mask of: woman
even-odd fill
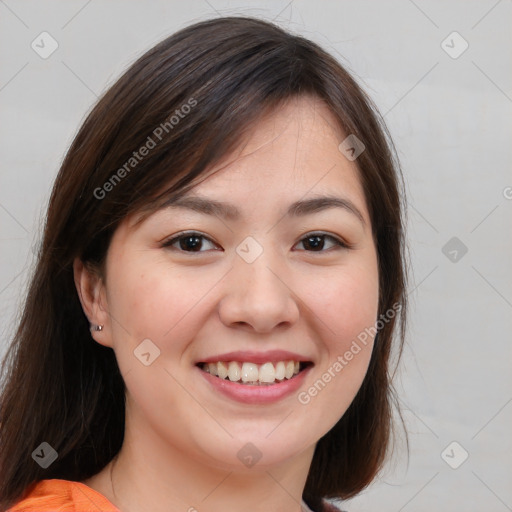
[[[42,244],[20,324],[4,363],[5,382],[0,402],[0,510],[120,510],[124,512],[184,510],[334,511],[327,498],[353,498],[375,478],[390,450],[392,391],[388,365],[394,333],[399,329],[398,351],[404,342],[406,302],[401,175],[376,109],[344,68],[316,44],[258,19],[233,17],[205,21],[183,29],[149,50],[104,94],[85,121],[66,155],[53,189]]]

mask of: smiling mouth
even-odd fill
[[[305,369],[314,364],[310,362],[287,360],[285,361],[271,362],[267,362],[263,364],[258,364],[250,362],[243,362],[231,361],[227,362],[221,361],[210,363],[199,362],[196,366],[215,377],[235,383],[257,386],[266,386],[278,384],[292,379]]]

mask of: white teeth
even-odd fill
[[[275,378],[279,380],[283,380],[285,377],[285,363],[281,361],[277,363],[275,367]]]
[[[224,362],[218,362],[217,364],[217,368],[218,376],[223,379],[225,379],[228,375],[228,365]]]
[[[280,361],[274,364],[270,361],[260,365],[250,362],[244,362],[242,363],[234,361],[227,362],[221,361],[214,363],[204,363],[201,368],[207,372],[222,379],[228,379],[233,382],[237,382],[257,384],[271,384],[276,381],[282,381],[286,379],[290,379],[295,375],[299,373],[300,365],[299,361]]]
[[[253,382],[259,379],[259,373],[258,366],[253,363],[244,362],[242,366],[241,373],[241,377],[243,382]]]
[[[228,371],[228,377],[230,381],[236,381],[240,380],[241,373],[241,369],[239,364],[236,362],[231,361],[233,362],[229,362]]]
[[[289,379],[293,376],[294,372],[294,363],[293,361],[289,361],[286,364],[285,378]]]
[[[275,372],[274,365],[269,362],[262,365],[259,370],[259,379],[262,383],[263,382],[271,383],[275,381]]]

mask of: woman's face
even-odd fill
[[[369,216],[355,161],[349,161],[338,148],[347,135],[340,132],[330,111],[317,99],[303,98],[291,101],[257,125],[238,151],[212,170],[223,168],[209,177],[186,196],[227,204],[227,215],[217,207],[201,211],[174,205],[158,211],[134,228],[134,219],[127,219],[115,232],[106,258],[106,279],[100,294],[98,323],[104,323],[104,330],[94,333],[95,340],[114,349],[127,390],[127,423],[134,428],[141,443],[154,437],[204,463],[228,469],[279,464],[309,449],[338,422],[356,395],[367,369],[373,346],[372,336],[359,336],[375,324],[378,312],[378,265]],[[340,206],[308,208],[309,200],[325,196],[340,198]],[[287,361],[307,362],[306,368],[290,379],[286,378],[296,365]],[[212,362],[212,372],[221,372],[218,377],[199,368],[203,362]],[[257,385],[253,380],[273,381],[278,383]],[[236,384],[240,374],[250,383]],[[305,204],[288,210],[297,201]]]

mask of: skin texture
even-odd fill
[[[194,188],[193,194],[233,203],[243,214],[237,221],[181,209],[159,210],[134,229],[134,218],[127,218],[115,232],[108,252],[104,279],[86,270],[79,260],[75,260],[75,280],[84,310],[91,323],[104,325],[103,331],[91,333],[95,341],[114,350],[127,388],[125,441],[118,456],[98,474],[83,482],[100,492],[124,512],[186,510],[217,512],[228,510],[273,511],[299,511],[301,498],[317,441],[335,425],[351,403],[365,376],[373,346],[373,339],[307,404],[299,403],[298,394],[313,385],[351,345],[359,333],[374,325],[378,314],[378,267],[370,220],[355,161],[351,163],[337,148],[345,138],[327,107],[317,98],[303,97],[292,100],[262,120],[235,153],[213,169],[222,169]],[[239,403],[216,393],[193,365],[202,358],[236,350],[266,351],[274,349],[289,350],[304,355],[315,364],[300,389],[276,403],[263,405]],[[361,211],[365,224],[345,209],[332,208],[300,218],[283,217],[289,203],[324,193],[347,198]],[[198,252],[180,250],[179,241],[171,248],[160,243],[185,230],[197,231],[207,236]],[[146,367],[133,354],[143,339],[149,339],[160,349],[160,356]],[[235,252],[238,245],[250,235],[264,250],[253,263],[248,263]],[[257,464],[249,468],[238,459],[237,452],[249,441],[263,454]],[[320,231],[347,241],[352,247],[342,248],[327,236],[318,250],[306,244],[308,235]]]

